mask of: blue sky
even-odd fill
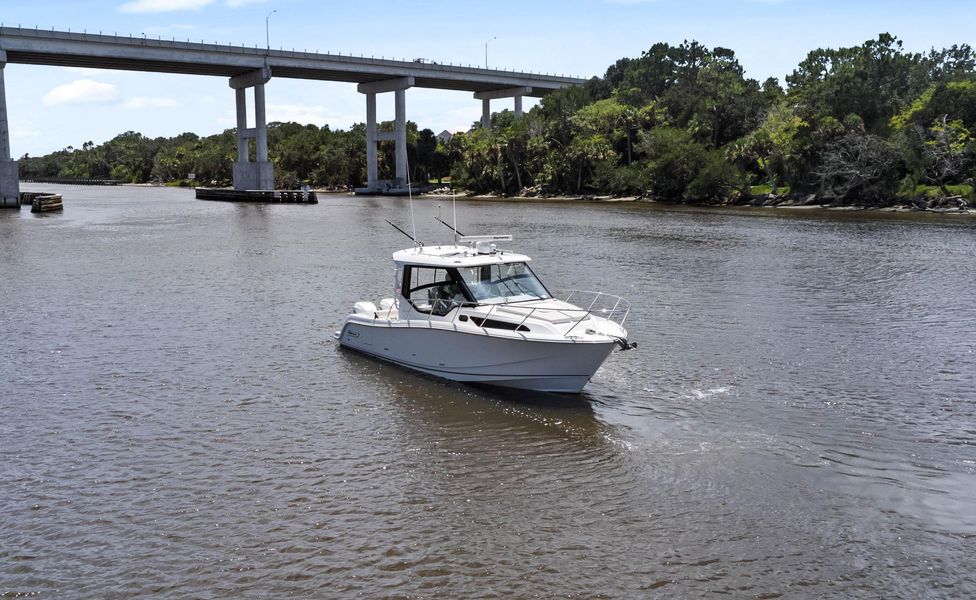
[[[751,78],[786,77],[812,48],[857,45],[885,30],[899,37],[909,50],[918,51],[964,43],[976,46],[976,2],[959,0],[900,1],[894,0],[569,0],[418,1],[207,0],[0,0],[0,20],[7,26],[142,35],[264,47],[269,33],[271,47],[484,65],[486,42],[490,67],[582,76],[602,75],[617,58],[637,56],[658,41],[676,44],[686,39],[733,49]],[[135,130],[151,137],[176,135],[187,130],[206,136],[234,126],[234,95],[224,78],[8,65],[5,74],[12,155],[37,155],[90,141],[101,143],[124,131]],[[291,120],[343,129],[365,120],[365,101],[352,84],[273,79],[266,87],[269,120]],[[407,92],[407,118],[436,131],[465,129],[480,116],[480,104],[468,93],[414,89]],[[380,96],[379,118],[393,117],[392,97]],[[494,101],[493,110],[511,108],[510,101]]]

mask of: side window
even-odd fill
[[[464,301],[461,289],[446,269],[426,267],[409,266],[405,275],[406,289],[405,295],[417,311],[430,313],[441,316],[445,315],[456,305]]]

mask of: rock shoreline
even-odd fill
[[[818,197],[814,194],[809,194],[804,196],[767,194],[757,196],[745,197],[737,201],[725,204],[735,206],[751,206],[796,209],[804,209],[813,208],[831,210],[860,210],[886,212],[925,212],[959,214],[976,214],[976,208],[969,206],[967,202],[958,196],[933,198],[915,198],[908,200],[899,200],[897,203],[883,206],[845,203]]]
[[[681,202],[663,202],[639,196],[584,195],[561,195],[557,196],[537,195],[524,195],[512,196],[479,194],[464,192],[455,195],[436,191],[423,194],[428,198],[437,198],[481,201],[538,202],[638,202],[658,204],[664,206],[688,206],[708,208],[712,207],[769,208],[799,210],[864,211],[879,212],[957,214],[976,214],[976,207],[969,207],[965,201],[955,198],[917,199],[911,201],[885,206],[875,206],[838,203],[811,195],[804,197],[772,195],[745,197],[733,201],[711,204],[692,204]]]

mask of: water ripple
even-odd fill
[[[0,297],[16,310],[0,311],[0,594],[6,596],[133,597],[617,597],[725,595],[758,598],[962,598],[976,596],[972,499],[976,494],[976,344],[973,340],[975,272],[971,221],[752,211],[663,210],[646,204],[463,203],[461,230],[511,232],[554,292],[586,286],[623,294],[638,308],[627,319],[637,350],[613,355],[578,398],[480,389],[432,379],[335,348],[331,335],[354,301],[388,294],[390,253],[403,242],[380,218],[409,219],[406,199],[335,196],[316,206],[250,206],[196,201],[184,190],[67,188],[64,215],[36,220],[27,213],[0,213]],[[422,240],[442,234],[435,200],[414,204]]]

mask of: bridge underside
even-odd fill
[[[261,67],[261,64],[242,66],[197,64],[193,63],[152,61],[95,57],[74,57],[69,60],[59,58],[54,60],[50,55],[8,51],[9,62],[20,64],[118,70],[225,77],[234,77]],[[385,81],[391,78],[391,74],[358,72],[342,69],[314,68],[273,64],[274,77],[359,84]],[[500,89],[500,84],[460,80],[447,77],[413,75],[415,82],[412,87],[478,93],[490,92]],[[533,92],[525,95],[540,98],[557,88],[541,88],[533,87]]]
[[[367,112],[367,191],[396,193],[405,189],[407,175],[405,91],[412,87],[472,92],[483,104],[483,126],[490,126],[490,99],[514,97],[516,114],[520,117],[522,96],[541,97],[561,87],[583,83],[581,79],[440,64],[424,60],[406,61],[165,40],[135,37],[0,27],[0,206],[12,199],[19,204],[16,162],[11,160],[1,66],[8,62],[20,64],[105,69],[227,77],[236,94],[238,159],[234,167],[234,189],[274,189],[273,167],[267,156],[267,132],[265,115],[264,86],[272,77],[355,83],[366,96]],[[396,123],[395,132],[378,132],[376,125],[376,93],[395,92]],[[395,180],[382,182],[377,177],[377,142],[388,140],[396,142]],[[254,89],[255,128],[247,128],[245,90]],[[256,161],[250,160],[251,139],[254,144]]]

